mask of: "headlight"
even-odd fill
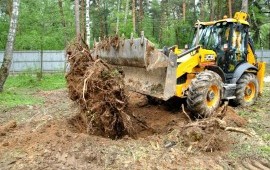
[[[215,60],[215,56],[213,55],[205,55],[205,60],[208,61],[214,61]]]

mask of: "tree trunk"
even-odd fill
[[[66,22],[64,17],[63,4],[62,0],[58,0],[58,4],[60,13],[62,20],[62,26],[65,27],[66,27]]]
[[[124,21],[125,27],[127,23],[127,18],[129,10],[128,11],[129,7],[129,0],[126,0],[125,14]]]
[[[85,0],[81,0],[80,3],[80,7],[81,7],[80,11],[80,15],[81,29],[81,35],[84,40],[86,39],[86,31],[85,16]]]
[[[58,4],[61,17],[62,21],[62,25],[64,30],[64,35],[65,45],[67,45],[68,37],[66,25],[66,22],[63,8],[63,4],[62,0],[58,0]]]
[[[103,7],[104,5],[104,17],[105,25],[104,23],[105,29],[105,35],[108,36],[109,32],[109,28],[108,21],[109,23],[108,18],[108,1],[103,1],[104,3]]]
[[[233,17],[235,13],[239,11],[240,5],[241,5],[238,0],[231,0],[232,8],[232,15]]]
[[[144,12],[143,7],[143,0],[139,0],[140,10],[140,19],[143,19]]]
[[[241,10],[247,13],[248,11],[248,0],[242,0],[242,9]]]
[[[132,3],[132,10],[133,24],[133,32],[135,35],[136,31],[136,0],[133,0]]]
[[[86,42],[90,49],[90,40],[91,36],[90,31],[90,0],[86,0],[86,17],[85,15],[86,21]]]
[[[4,91],[3,90],[3,87],[9,74],[10,67],[12,62],[13,54],[13,48],[16,35],[16,30],[18,19],[19,12],[19,8],[20,0],[13,0],[12,14],[11,17],[9,31],[7,39],[6,48],[5,47],[4,57],[2,65],[0,69],[0,92]]]
[[[203,15],[205,15],[204,8],[204,0],[200,0],[200,6],[201,4],[200,9],[200,20],[204,21],[205,20],[205,16]]]
[[[197,12],[196,7],[197,3],[196,5],[196,0],[194,0],[193,12],[194,16],[194,19],[196,22],[197,18],[197,13],[196,10]]]
[[[12,14],[12,0],[8,0],[7,3],[6,1],[7,5],[6,13],[10,18]],[[0,1],[1,1],[2,0],[0,0]]]
[[[214,19],[215,13],[214,15],[215,9],[215,8],[213,0],[209,0],[210,12],[210,20],[213,21]]]
[[[76,33],[76,37],[79,42],[80,40],[80,19],[79,4],[79,0],[76,0],[74,1],[75,5],[75,19]]]
[[[143,9],[143,0],[139,0],[139,8],[140,6],[139,11],[139,15],[140,29],[139,31],[142,31],[143,29],[142,23],[143,19],[144,12]]]
[[[229,11],[228,9],[229,13],[229,17],[232,18],[232,4],[231,0],[228,0],[228,7]]]
[[[222,15],[221,9],[221,5],[222,5],[220,1],[222,0],[218,0],[217,3],[217,10],[216,10],[218,18],[216,19],[221,19]]]
[[[120,5],[120,0],[118,0],[117,7],[117,19],[116,30],[116,34],[118,34],[119,28],[119,19]]]
[[[105,26],[105,22],[104,20],[103,9],[105,9],[101,6],[104,5],[102,0],[101,0],[97,3],[99,16],[100,18],[100,22],[99,26],[100,34],[99,32],[100,37],[104,37],[105,33],[104,35]]]
[[[185,0],[183,0],[182,9],[183,7],[183,21],[187,20],[186,19],[186,4]]]

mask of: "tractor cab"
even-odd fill
[[[226,20],[221,20],[221,21],[209,24],[210,23],[202,23],[198,24],[196,29],[197,33],[193,40],[192,45],[194,47],[199,44],[203,49],[212,50],[216,53],[216,63],[222,70],[225,73],[226,79],[229,79],[231,74],[234,72],[237,66],[244,62],[247,62],[248,40],[248,25],[236,22],[230,22]]]

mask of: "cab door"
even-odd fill
[[[242,63],[246,62],[247,51],[248,39],[248,26],[237,23],[233,23],[231,26],[230,33],[230,35],[228,47],[229,48],[226,53],[225,56],[228,63],[227,65],[226,72],[230,73],[234,72],[237,66]]]

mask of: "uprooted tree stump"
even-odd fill
[[[123,76],[121,70],[111,66],[101,59],[93,59],[90,52],[85,44],[74,43],[67,48],[68,60],[70,66],[66,77],[69,93],[69,97],[79,105],[80,113],[77,117],[83,125],[86,131],[91,134],[99,135],[116,139],[128,134],[128,135],[132,136],[134,135],[133,131],[131,118],[127,113],[128,98],[125,94]]]

